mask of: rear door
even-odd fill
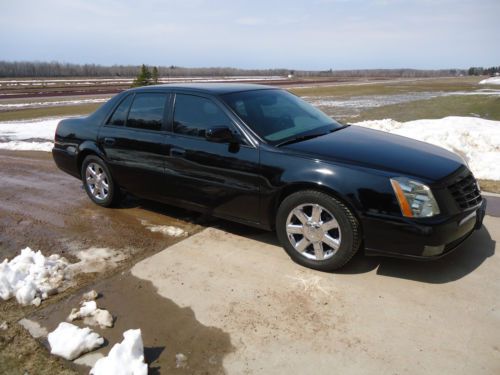
[[[217,126],[227,126],[237,135],[239,130],[232,120],[229,113],[220,103],[208,96],[196,95],[185,93],[176,93],[174,101],[173,130],[167,141],[169,150],[165,166],[167,180],[176,181],[175,198],[208,210],[215,215],[244,221],[259,222],[260,187],[262,183],[259,165],[259,149],[245,141],[245,137],[241,137],[242,141],[234,144],[209,142],[205,138],[206,129]]]
[[[164,174],[164,162],[166,154],[165,138],[166,134],[165,125],[169,116],[171,94],[162,92],[140,92],[131,94],[122,100],[99,132],[99,142],[106,155],[113,177],[121,187],[140,196],[156,198],[165,193]]]

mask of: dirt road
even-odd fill
[[[194,218],[190,213],[157,204],[128,198],[120,208],[112,209],[105,209],[92,204],[82,189],[80,181],[62,172],[55,166],[50,153],[36,152],[18,152],[0,151],[0,259],[11,257],[22,248],[28,246],[46,253],[57,253],[72,258],[79,251],[94,247],[112,249],[123,252],[131,256],[145,256],[165,248],[179,239],[166,236],[158,232],[153,233],[147,228],[156,225],[170,225],[180,227],[189,233],[197,230],[197,226],[188,221]]]

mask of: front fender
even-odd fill
[[[326,162],[306,157],[288,154],[284,154],[279,158],[268,155],[264,152],[261,157],[262,164],[268,185],[263,188],[262,200],[264,212],[268,209],[265,220],[272,226],[277,209],[282,200],[288,195],[296,191],[308,189],[314,189],[324,191],[335,196],[351,208],[358,219],[368,214],[400,215],[400,211],[387,174],[383,172],[337,163]]]

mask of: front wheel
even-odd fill
[[[90,155],[85,158],[82,164],[81,174],[84,187],[90,199],[97,204],[104,207],[109,207],[117,203],[120,198],[120,193],[119,189],[115,184],[105,163],[102,159],[94,155]]]
[[[296,262],[307,267],[323,271],[332,271],[345,265],[354,255],[360,247],[361,237],[358,221],[351,211],[341,202],[328,194],[311,190],[295,192],[284,199],[279,208],[276,219],[276,227],[277,235],[282,245],[292,259]]]

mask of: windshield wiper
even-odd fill
[[[348,126],[349,125],[344,125],[344,126],[334,129],[331,130],[327,132],[299,136],[289,139],[285,140],[275,145],[275,147],[279,147],[281,146],[299,142],[311,139],[329,134],[336,131],[344,128]]]

